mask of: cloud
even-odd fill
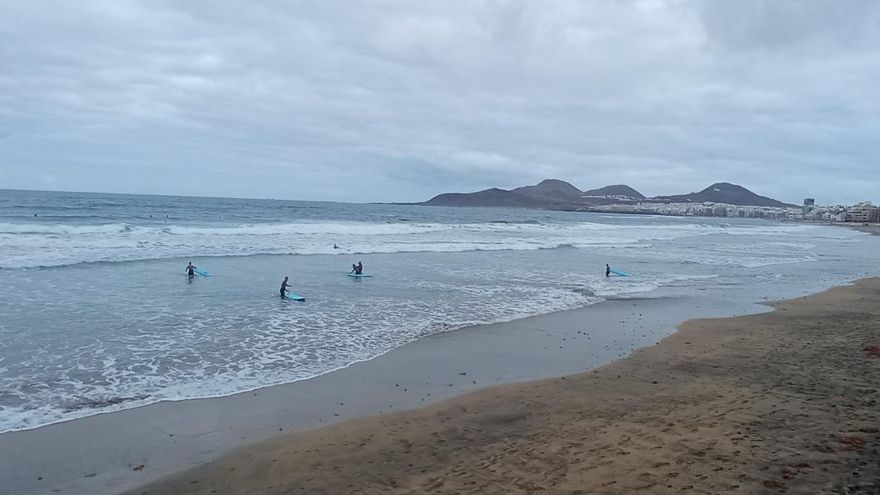
[[[869,0],[810,1],[613,0],[404,2],[388,0],[360,2],[152,2],[87,0],[63,5],[41,1],[10,3],[0,13],[0,137],[0,161],[5,187],[40,188],[53,176],[52,187],[63,189],[368,201],[416,201],[444,191],[518,186],[548,177],[566,178],[585,189],[624,181],[650,195],[695,191],[718,179],[737,182],[788,202],[815,195],[820,202],[854,202],[876,192],[880,109],[874,87],[879,79],[880,4]]]

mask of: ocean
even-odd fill
[[[60,421],[162,401],[219,396],[310,378],[377,356],[430,334],[597,304],[610,299],[678,298],[696,295],[739,302],[757,302],[803,295],[872,275],[880,238],[842,228],[746,219],[643,216],[489,208],[449,208],[417,206],[0,190],[0,432],[33,428]],[[282,301],[277,292],[285,275],[306,302]],[[215,276],[189,279],[183,270],[189,260]],[[358,260],[373,277],[357,280],[345,275]],[[605,262],[631,275],[605,278]]]

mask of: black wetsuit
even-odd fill
[[[193,278],[195,274],[195,272],[194,271],[196,267],[192,265],[188,265],[186,269],[187,271],[188,277]]]

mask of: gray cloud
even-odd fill
[[[516,186],[555,176],[587,188],[624,181],[648,194],[688,193],[718,180],[736,181],[763,194],[794,202],[809,194],[826,203],[877,199],[880,126],[880,102],[874,89],[880,77],[880,4],[871,0],[745,0],[737,2],[702,0],[483,1],[413,2],[382,0],[363,2],[148,2],[85,0],[76,3],[6,2],[0,13],[0,187],[40,188],[368,201],[420,200],[442,191]]]

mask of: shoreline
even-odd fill
[[[126,410],[103,413],[28,430],[0,434],[0,452],[17,452],[15,459],[0,466],[0,483],[17,493],[118,493],[207,462],[237,448],[272,438],[284,432],[308,430],[354,418],[416,408],[493,385],[537,380],[592,369],[628,355],[636,348],[653,345],[672,332],[681,321],[697,316],[720,316],[768,311],[767,307],[757,304],[737,304],[713,298],[616,299],[581,308],[493,324],[467,327],[426,337],[365,361],[314,378],[216,398],[165,401]]]
[[[875,235],[880,235],[880,223],[841,222],[826,221],[805,221],[791,222],[802,224],[819,226],[840,227]]]
[[[197,493],[361,493],[531,493],[541,489],[553,493],[876,493],[880,488],[880,387],[880,325],[880,280],[874,277],[805,297],[773,303],[773,312],[734,317],[690,320],[659,343],[591,371],[542,380],[491,387],[418,409],[357,419],[323,428],[284,435],[228,453],[215,461],[130,492],[144,494]]]
[[[853,225],[842,225],[858,231],[868,233],[874,235],[880,235],[880,224],[855,224]]]
[[[414,344],[419,341],[457,332],[464,332],[485,327],[511,324],[523,320],[540,319],[558,313],[563,313],[583,311],[600,304],[615,304],[623,302],[636,303],[642,301],[660,302],[677,298],[668,296],[646,297],[632,296],[634,297],[613,297],[594,303],[573,308],[488,323],[476,323],[459,326],[421,337],[414,341],[388,349],[371,357],[360,359],[339,367],[320,372],[314,375],[293,380],[270,384],[261,385],[232,392],[205,396],[174,399],[165,398],[132,406],[87,413],[85,415],[55,420],[47,423],[23,428],[0,431],[0,435],[26,432],[70,422],[78,421],[105,414],[113,414],[120,413],[133,409],[153,406],[157,404],[220,399],[240,395],[245,395],[262,390],[292,385],[301,382],[315,380],[327,375],[339,372],[358,365],[379,359],[389,353]],[[764,306],[768,303],[754,302],[755,306]],[[740,307],[749,306],[740,304]]]

